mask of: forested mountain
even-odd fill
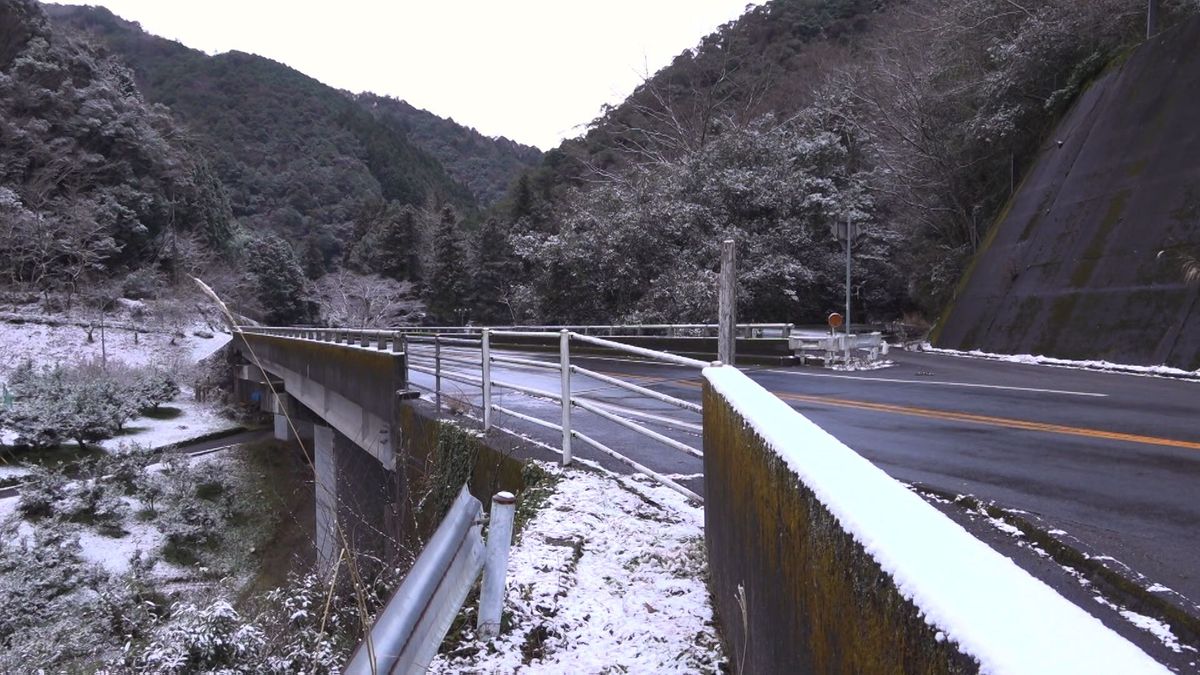
[[[0,260],[5,282],[66,291],[68,299],[94,277],[140,268],[147,259],[161,259],[164,272],[180,268],[189,252],[202,245],[216,251],[235,244],[236,229],[224,191],[202,154],[198,153],[166,109],[144,101],[128,69],[76,38],[53,30],[36,3],[17,0],[0,1]]]
[[[935,318],[997,215],[1045,142],[1045,136],[1090,79],[1146,35],[1145,0],[809,0],[773,0],[721,28],[643,83],[624,103],[605,110],[584,135],[546,153],[542,165],[520,179],[499,211],[520,265],[508,295],[523,319],[572,322],[598,319],[713,320],[712,279],[717,264],[716,241],[732,236],[739,244],[742,317],[753,320],[813,322],[840,305],[839,246],[831,232],[834,223],[850,220],[861,234],[854,292],[858,316],[885,320],[913,310]],[[1198,8],[1194,0],[1160,0],[1159,28],[1166,30]]]
[[[434,231],[472,230],[479,221],[480,208],[501,196],[521,170],[539,161],[541,152],[503,139],[492,139],[395,100],[335,90],[281,64],[238,51],[212,56],[149,34],[103,8],[44,5],[28,0],[0,0],[0,256],[8,282],[47,292],[88,285],[109,296],[136,285],[138,294],[199,271],[242,312],[272,322],[317,321],[316,302],[325,319],[342,323],[387,322],[414,311],[414,293],[434,294],[425,281],[443,266],[434,257]]]
[[[438,159],[450,175],[468,187],[481,206],[490,206],[505,196],[515,178],[525,170],[540,163],[542,152],[536,148],[523,145],[503,137],[489,138],[474,130],[415,107],[404,101],[364,92],[355,98],[380,118],[394,120],[405,132],[410,141]]]
[[[234,215],[251,230],[269,229],[289,237],[304,255],[310,247],[320,252],[324,266],[335,266],[353,240],[356,224],[365,209],[374,210],[376,204],[389,202],[418,207],[428,202],[452,204],[466,214],[477,206],[468,188],[452,179],[434,157],[410,143],[397,121],[373,115],[347,95],[270,59],[237,52],[211,56],[142,31],[138,25],[121,19],[102,7],[46,6],[55,25],[81,30],[100,42],[131,67],[138,85],[149,100],[166,105],[201,141],[229,194]]]

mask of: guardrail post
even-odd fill
[[[360,336],[359,346],[366,348],[369,347],[370,340],[370,336],[368,332],[364,330],[365,331],[361,331]]]
[[[571,440],[572,436],[571,427],[571,395],[569,345],[570,334],[568,330],[564,329],[560,331],[560,360],[561,382],[562,410],[562,458],[561,462],[563,466],[569,465],[572,460]]]
[[[505,581],[515,515],[515,496],[508,492],[499,492],[493,497],[490,513],[477,626],[479,638],[488,639],[498,636],[501,622],[505,589]]]
[[[491,429],[491,397],[490,360],[490,329],[484,327],[481,332],[481,380],[483,404],[483,425],[485,433]]]
[[[435,352],[434,356],[435,366],[435,398],[436,412],[440,415],[442,410],[441,399],[441,348],[440,335],[435,334],[434,338]]]
[[[397,332],[392,334],[392,351],[396,353],[404,352],[408,351],[404,348],[405,337],[401,333]]]

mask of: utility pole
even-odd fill
[[[736,323],[736,253],[733,239],[723,240],[721,247],[721,265],[719,279],[718,357],[722,363],[733,366],[735,357]]]
[[[1158,33],[1158,24],[1159,6],[1160,0],[1148,0],[1147,8],[1146,31],[1146,38],[1149,39]]]

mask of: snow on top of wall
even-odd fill
[[[1168,673],[1167,669],[1093,617],[977,539],[909,490],[739,371],[729,367],[709,367],[703,373],[708,381],[772,448],[852,536],[893,579],[902,596],[914,603],[928,622],[957,644],[962,652],[978,660],[984,673]]]

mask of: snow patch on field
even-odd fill
[[[237,424],[221,416],[217,408],[210,404],[187,400],[185,393],[178,399],[163,406],[180,410],[180,415],[169,419],[157,419],[143,416],[132,419],[122,435],[100,441],[99,445],[109,452],[119,453],[135,447],[152,450],[174,445],[217,432],[238,428]]]
[[[978,358],[1029,365],[1041,365],[1081,369],[1106,371],[1146,376],[1154,376],[1191,379],[1200,379],[1200,370],[1190,371],[1164,365],[1150,366],[1143,366],[1115,363],[1102,360],[1073,360],[1037,355],[1023,354],[1011,355],[973,350],[967,351],[937,348],[928,343],[922,343],[919,347],[919,351],[959,357]]]
[[[921,611],[928,623],[940,630],[966,654],[978,660],[984,673],[1068,672],[1091,673],[1169,673],[1145,653],[970,534],[892,478],[734,368],[710,366],[703,375],[780,458],[892,579],[901,594]]]
[[[510,555],[506,608],[508,630],[486,645],[470,638],[448,654],[439,655],[430,668],[434,673],[589,673],[612,672],[678,673],[715,672],[723,658],[704,579],[706,570],[703,542],[703,510],[667,488],[631,480],[626,487],[595,473],[544,465],[545,471],[559,475],[559,481],[537,515],[525,527]]]
[[[187,328],[185,337],[175,337],[172,345],[172,335],[156,332],[140,333],[116,328],[106,328],[103,346],[98,328],[93,331],[93,341],[88,343],[85,329],[76,325],[50,325],[29,321],[17,324],[0,320],[0,380],[24,361],[30,360],[37,366],[73,363],[77,361],[101,358],[102,351],[107,353],[107,358],[123,362],[132,366],[150,365],[169,368],[190,364],[210,355],[230,341],[232,336],[226,333],[214,332],[205,325],[199,324]],[[198,337],[195,332],[214,335],[208,338]]]

